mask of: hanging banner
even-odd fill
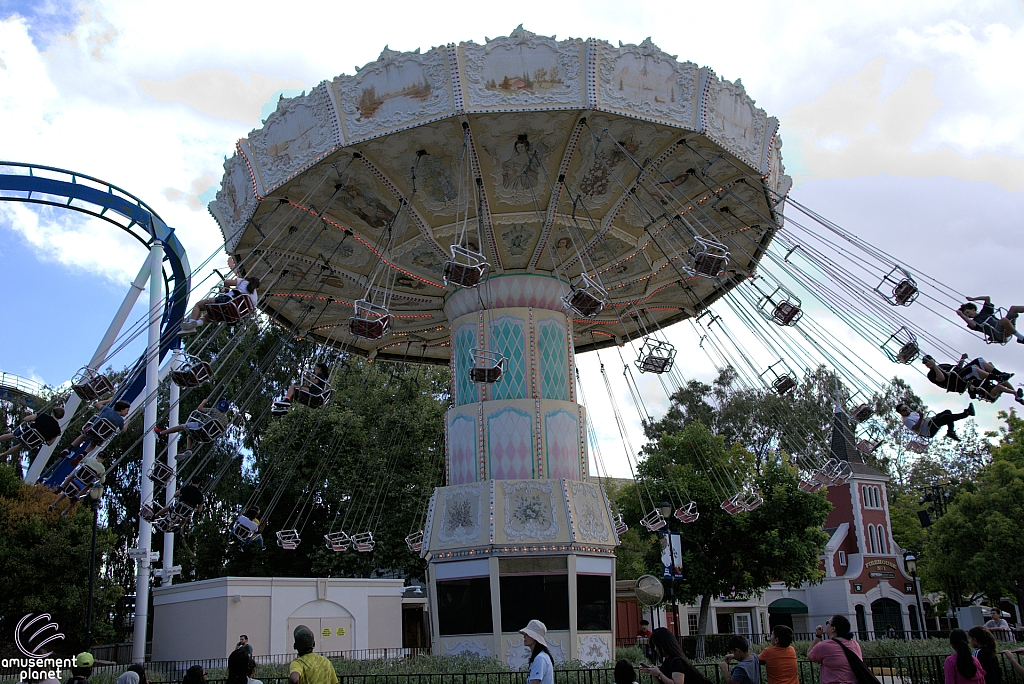
[[[663,568],[663,578],[668,579],[679,580],[684,579],[682,557],[681,537],[679,533],[658,532],[661,546],[661,560]]]

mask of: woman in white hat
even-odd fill
[[[546,642],[546,626],[540,620],[531,620],[526,627],[519,631],[524,637],[524,645],[532,650],[529,662],[530,668],[528,678],[530,684],[554,684],[553,667],[553,661]]]

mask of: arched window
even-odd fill
[[[875,530],[874,526],[870,525],[868,526],[869,540],[869,549],[871,554],[877,553],[876,546],[876,539]]]
[[[875,506],[878,508],[882,508],[880,493],[880,487],[874,487],[874,496]]]
[[[866,507],[871,507],[870,488],[867,486],[862,486],[862,493],[863,505]]]
[[[885,533],[884,527],[879,524],[877,528],[878,532],[879,551],[884,554],[888,553],[887,537]]]

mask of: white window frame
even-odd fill
[[[871,554],[877,554],[876,545],[875,530],[873,525],[868,525],[869,549]]]
[[[733,614],[733,630],[735,634],[747,636],[752,635],[752,621],[749,613],[738,612]]]
[[[840,550],[838,553],[838,561],[840,566],[846,567],[848,562],[847,560],[847,556],[845,551]]]

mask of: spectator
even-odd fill
[[[254,659],[250,658],[250,670],[248,674],[247,684],[263,684],[263,682],[255,678],[257,673],[257,664]]]
[[[886,638],[891,639],[895,639],[897,635],[894,627],[890,624],[886,624]]]
[[[818,625],[815,629],[816,636],[812,642],[807,655],[809,661],[820,663],[820,684],[859,684],[846,655],[849,651],[862,660],[863,657],[860,646],[853,638],[849,621],[844,615],[834,615],[824,626]],[[822,636],[827,636],[828,640],[822,640]]]
[[[677,639],[671,634],[667,628],[659,627],[652,632],[651,640],[651,646],[654,657],[661,660],[660,668],[647,665],[641,665],[640,670],[651,675],[660,684],[685,684],[710,684],[707,678],[696,670],[683,651]]]
[[[978,660],[972,655],[967,633],[958,627],[950,632],[949,641],[955,652],[946,658],[944,667],[945,677],[945,684],[985,684],[985,672]]]
[[[719,664],[725,684],[759,684],[760,676],[760,664],[758,659],[750,654],[750,648],[748,640],[743,635],[733,635],[728,643],[731,653],[725,655],[724,660]],[[738,663],[729,671],[729,660],[735,659]]]
[[[988,628],[996,639],[1004,641],[1013,642],[1014,638],[1013,633],[1008,623],[1003,616],[1001,610],[997,607],[990,608],[990,619],[985,623],[984,627]]]
[[[338,678],[333,666],[327,658],[313,652],[315,645],[314,635],[306,625],[298,625],[293,632],[294,647],[300,656],[289,664],[289,684],[338,684]]]
[[[771,645],[762,650],[758,657],[759,661],[764,663],[767,671],[767,684],[800,684],[796,651],[791,645],[795,634],[790,627],[783,625],[777,625],[772,629]]]
[[[992,633],[987,627],[975,626],[968,629],[968,637],[971,648],[976,649],[973,654],[985,672],[985,684],[1002,684],[1002,673],[999,664],[999,658],[996,641]]]
[[[632,664],[627,659],[620,659],[616,664],[614,670],[614,684],[638,684],[636,680],[636,673]]]
[[[183,680],[182,684],[204,684],[207,680],[207,675],[202,665],[194,665],[187,670]]]
[[[524,640],[524,645],[531,650],[528,679],[529,684],[554,684],[553,661],[546,642],[546,625],[538,620],[531,620],[526,627],[520,630]]]
[[[247,684],[250,670],[250,664],[253,658],[246,652],[245,647],[241,645],[230,654],[228,661],[228,671],[226,684]]]
[[[130,667],[116,679],[116,684],[147,684],[147,680],[144,665],[140,664],[135,664]]]
[[[83,652],[75,656],[75,663],[72,669],[72,678],[65,684],[81,684],[89,681],[95,661],[94,656],[89,652]]]
[[[247,655],[252,656],[253,652],[252,646],[249,644],[247,635],[243,634],[239,636],[239,641],[236,648],[240,648],[246,651]]]
[[[1005,650],[1002,652],[1005,657],[1007,657],[1012,667],[1019,677],[1024,678],[1024,665],[1021,665],[1016,656],[1016,654],[1024,653],[1024,648],[1020,648],[1013,650]]]
[[[646,657],[651,657],[651,650],[649,644],[650,637],[652,632],[649,627],[649,622],[646,620],[641,620],[639,624],[636,640],[636,645],[642,649]]]

